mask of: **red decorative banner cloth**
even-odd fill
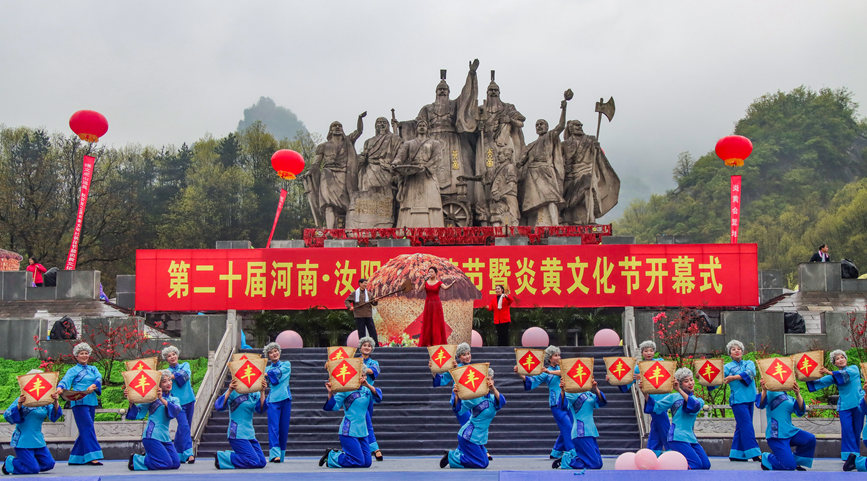
[[[741,175],[731,175],[731,243],[737,243],[738,241],[739,222],[741,207]]]
[[[277,209],[272,227],[266,248],[270,248],[270,246],[276,227],[278,221],[281,213],[282,212],[287,195],[287,191],[281,188]]]
[[[91,182],[94,169],[95,157],[85,155],[83,159],[83,167],[79,203],[77,216],[67,260],[65,266],[65,270],[75,270],[84,215]]]

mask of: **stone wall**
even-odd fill
[[[63,299],[99,299],[100,271],[62,271],[57,272],[57,285],[53,287],[28,287],[28,273],[24,271],[0,272],[0,301],[39,301]]]

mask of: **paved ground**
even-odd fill
[[[281,464],[270,464],[262,470],[216,470],[213,463],[213,458],[200,458],[194,465],[182,465],[178,471],[161,473],[168,475],[186,477],[220,477],[226,479],[242,476],[248,479],[253,475],[257,478],[277,476],[293,472],[293,479],[334,477],[338,473],[343,472],[358,475],[362,473],[379,474],[380,478],[393,477],[395,481],[408,481],[402,473],[413,472],[412,479],[428,478],[420,474],[429,473],[450,478],[459,474],[465,479],[469,477],[477,479],[497,479],[499,471],[551,471],[551,461],[535,456],[506,456],[496,457],[485,471],[440,469],[438,465],[439,457],[409,457],[387,458],[382,462],[375,462],[369,470],[351,470],[341,471],[317,466],[318,458],[305,457],[299,458],[291,458]],[[106,461],[103,467],[69,466],[64,462],[58,462],[55,469],[41,475],[50,477],[99,478],[103,479],[127,476],[152,476],[156,474],[152,472],[132,472],[128,470],[126,461]],[[711,457],[712,471],[748,471],[761,472],[759,463],[753,462],[742,463],[730,462],[727,458]],[[842,462],[838,459],[821,458],[815,461],[812,472],[841,472]],[[604,457],[604,470],[613,470],[615,457]],[[294,475],[308,472],[310,476],[298,477]]]

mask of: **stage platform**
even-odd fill
[[[143,477],[168,476],[175,481],[201,481],[218,479],[222,481],[248,481],[252,478],[263,481],[283,479],[289,474],[294,481],[314,481],[350,477],[355,481],[364,480],[392,481],[479,480],[501,481],[536,480],[561,480],[574,479],[576,475],[601,481],[621,481],[625,476],[640,477],[645,481],[671,481],[675,473],[668,471],[637,471],[623,472],[614,470],[615,456],[603,456],[604,466],[602,470],[587,471],[553,470],[548,458],[537,456],[497,456],[486,470],[439,469],[439,456],[408,456],[404,457],[389,457],[367,469],[332,469],[317,466],[318,458],[310,457],[288,458],[286,462],[279,464],[270,463],[261,470],[216,470],[212,458],[199,458],[194,465],[182,465],[179,470],[158,472],[130,472],[125,461],[106,461],[102,467],[71,466],[59,461],[54,470],[39,476],[28,476],[27,479],[55,479],[102,481],[126,481]],[[834,481],[833,475],[848,476],[842,470],[842,463],[839,459],[823,458],[816,460],[812,469],[805,472],[765,472],[757,462],[737,463],[721,457],[711,457],[711,471],[692,471],[688,473],[689,480],[709,480],[732,479],[736,476],[739,481],[767,480],[814,480],[820,471],[824,481]]]

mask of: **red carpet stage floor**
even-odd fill
[[[64,462],[58,462],[54,470],[38,476],[28,476],[27,479],[54,479],[100,481],[128,481],[145,477],[168,476],[174,481],[248,481],[253,477],[261,481],[277,481],[290,475],[293,481],[318,481],[352,476],[353,481],[368,480],[390,481],[479,480],[502,481],[535,480],[560,480],[575,479],[575,475],[600,481],[622,481],[625,476],[640,476],[643,481],[670,481],[679,474],[666,471],[636,471],[626,472],[614,471],[615,456],[603,457],[604,469],[584,472],[551,469],[551,461],[538,456],[496,456],[486,470],[463,470],[438,467],[439,457],[426,456],[388,457],[382,462],[375,462],[369,469],[330,469],[317,466],[318,458],[305,457],[289,458],[282,464],[269,464],[262,470],[216,470],[212,458],[199,458],[194,465],[182,465],[179,470],[159,472],[130,472],[125,461],[106,461],[102,467],[69,466]],[[711,457],[711,471],[692,471],[687,475],[690,480],[718,480],[736,476],[739,481],[778,480],[797,481],[817,478],[817,473],[822,473],[823,481],[835,481],[827,476],[849,476],[842,470],[842,460],[828,458],[816,459],[812,470],[804,472],[766,472],[761,470],[759,463],[753,462],[742,463],[730,462],[727,458]]]

